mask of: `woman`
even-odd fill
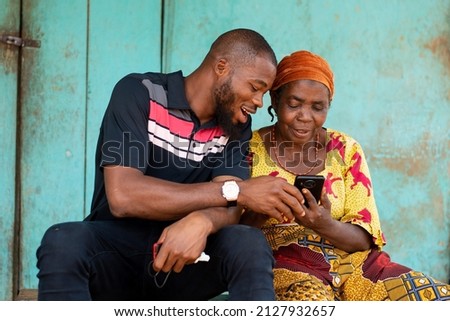
[[[284,58],[278,65],[277,76],[271,90],[272,107],[278,119],[275,124],[255,131],[251,142],[252,168],[252,177],[267,175],[282,177],[292,183],[297,175],[321,175],[325,177],[325,183],[318,203],[305,188],[302,193],[309,206],[302,205],[305,213],[293,222],[280,223],[264,215],[256,213],[245,213],[242,219],[243,223],[262,227],[268,241],[272,247],[276,261],[274,272],[274,282],[278,300],[450,300],[450,287],[424,274],[390,261],[389,255],[381,250],[385,244],[373,193],[369,171],[362,148],[354,139],[344,133],[323,127],[334,93],[333,73],[328,64],[323,58],[307,51],[298,51]]]

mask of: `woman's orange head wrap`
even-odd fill
[[[332,70],[326,60],[319,56],[308,51],[297,51],[283,58],[278,65],[277,70],[277,74],[271,89],[271,93],[275,91],[283,85],[290,82],[304,79],[317,81],[325,85],[329,89],[330,95],[330,101],[332,100],[334,92],[334,78]]]

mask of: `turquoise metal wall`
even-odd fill
[[[1,146],[0,153],[0,243],[2,250],[0,254],[0,300],[7,297],[2,292],[6,293],[11,290],[13,281],[12,276],[13,267],[15,199],[16,145],[16,132],[17,124],[16,120],[18,65],[19,55],[17,51],[5,46],[0,45],[0,112],[1,116],[0,135]],[[15,36],[19,34],[19,25],[20,3],[16,3],[12,0],[0,0],[0,8],[5,8],[0,11],[0,30]]]
[[[37,289],[36,250],[44,232],[50,226],[59,222],[83,219],[89,210],[94,180],[94,154],[100,123],[114,84],[127,73],[161,69],[161,2],[141,0],[92,1],[80,0],[66,2],[57,0],[31,1],[0,0],[0,7],[8,10],[0,10],[1,25],[0,34],[12,34],[27,39],[35,39],[41,42],[41,48],[17,47],[0,44],[1,68],[0,80],[2,101],[2,122],[0,137],[3,145],[1,153],[1,185],[0,242],[7,249],[0,254],[0,299],[13,299],[19,292],[19,298],[29,298],[30,289]],[[18,76],[19,52],[21,56],[21,70]],[[20,88],[20,102],[17,104],[17,88]],[[15,210],[15,188],[19,204]],[[16,147],[19,161],[16,172]],[[15,142],[17,130],[21,141]]]
[[[253,28],[261,32],[273,46],[279,59],[295,50],[304,49],[318,53],[328,60],[335,72],[336,92],[326,126],[344,131],[356,138],[364,147],[370,167],[383,228],[388,240],[387,250],[395,260],[448,282],[450,275],[449,161],[448,156],[450,115],[450,2],[441,0],[396,1],[390,0],[364,1],[351,0],[339,1],[326,0],[304,1],[271,1],[251,0],[222,2],[194,0],[168,2],[165,21],[164,70],[168,71],[181,68],[188,72],[195,68],[216,36],[229,29],[239,27]],[[265,110],[260,110],[254,119],[254,128],[269,124],[269,117]]]
[[[0,243],[6,251],[0,252],[0,299],[13,299],[13,290],[35,289],[37,285],[35,251],[46,228],[57,222],[82,219],[89,212],[93,183],[94,150],[101,118],[114,83],[128,72],[155,70],[173,71],[183,69],[187,75],[200,63],[216,36],[230,28],[247,27],[260,31],[273,46],[279,59],[294,50],[307,49],[324,56],[334,68],[336,79],[336,94],[326,125],[347,132],[359,140],[367,154],[383,226],[389,243],[386,249],[395,260],[446,281],[450,277],[449,148],[450,102],[450,0],[297,1],[247,0],[224,1],[192,0],[163,1],[131,0],[76,0],[67,2],[56,0],[22,0],[22,26],[20,26],[20,2],[13,0],[0,0],[0,32],[41,40],[41,48],[13,48],[0,45],[0,107],[2,113],[0,167]],[[254,119],[254,128],[269,124],[269,115],[262,109]],[[20,59],[21,75],[17,74]],[[17,129],[20,141],[16,141]]]

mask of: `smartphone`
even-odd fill
[[[315,198],[317,202],[319,202],[322,189],[324,184],[325,178],[324,176],[318,175],[297,175],[294,184],[300,191],[304,188],[308,189],[312,194]],[[305,198],[305,203],[303,204],[307,207],[309,207],[307,200]]]

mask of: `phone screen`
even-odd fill
[[[315,198],[317,202],[319,202],[321,193],[324,183],[325,179],[324,176],[318,175],[297,175],[294,184],[300,191],[304,188],[308,189],[312,194]],[[309,207],[307,200],[305,198],[305,207]]]

